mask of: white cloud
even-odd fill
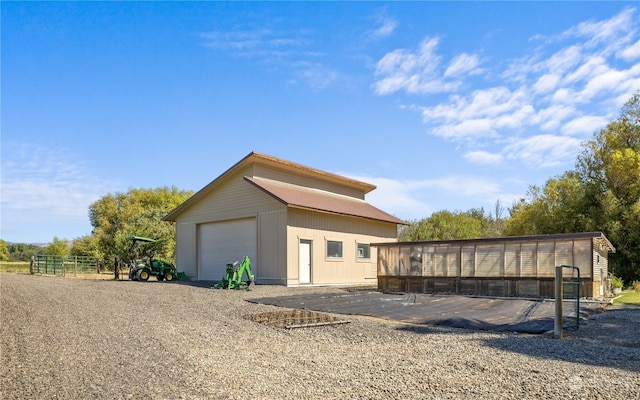
[[[373,205],[401,218],[408,219],[416,219],[423,218],[440,209],[422,199],[432,199],[439,196],[451,199],[455,199],[467,205],[470,200],[480,205],[491,204],[501,197],[501,185],[493,180],[478,176],[459,175],[423,180],[397,180],[385,178],[353,175],[346,173],[340,174],[355,179],[371,183],[378,187],[367,195],[366,201]]]
[[[64,149],[46,148],[36,145],[3,143],[2,178],[2,200],[3,220],[11,220],[13,214],[40,214],[41,222],[64,219],[69,222],[88,221],[88,206],[105,193],[105,183],[99,179],[88,174],[86,165],[76,157],[66,153]]]
[[[628,39],[629,32],[633,32],[637,23],[636,9],[632,8],[627,8],[608,20],[596,21],[585,21],[563,32],[562,37],[581,37],[586,39],[585,45],[588,47],[593,47],[603,43],[609,44]]]
[[[619,52],[618,57],[628,61],[632,61],[640,58],[640,40],[639,40],[629,46],[624,48]]]
[[[297,77],[289,82],[294,83],[302,82],[316,92],[326,88],[339,78],[337,72],[326,67],[319,63],[301,62],[296,64],[294,74]]]
[[[586,139],[589,135],[607,125],[608,121],[605,117],[588,115],[584,116],[578,117],[566,123],[562,129],[562,133],[566,135],[582,136],[582,139]]]
[[[413,95],[443,93],[448,96],[436,104],[413,107],[419,109],[430,134],[463,144],[460,149],[468,161],[479,163],[499,160],[476,150],[480,141],[493,146],[504,146],[498,153],[507,159],[518,160],[533,168],[573,163],[579,141],[615,118],[624,102],[640,89],[640,41],[638,37],[639,27],[636,8],[627,8],[608,19],[597,21],[586,21],[569,28],[553,37],[546,38],[536,34],[537,47],[531,51],[523,50],[523,56],[503,64],[483,65],[480,71],[478,57],[467,51],[452,55],[447,64],[438,52],[442,39],[427,36],[416,50],[399,49],[390,51],[377,63],[375,89],[376,94],[385,95],[406,93]],[[492,81],[493,77],[500,77],[501,81]]]
[[[371,35],[378,38],[382,38],[390,36],[395,30],[398,25],[397,21],[387,18],[381,18],[377,22],[381,25],[371,33]]]
[[[399,49],[389,52],[379,60],[376,66],[376,75],[383,77],[373,84],[376,94],[387,95],[403,90],[411,94],[444,93],[456,90],[462,82],[454,80],[449,82],[439,77],[439,73],[441,58],[436,52],[440,39],[435,37],[426,37],[420,44],[416,51],[411,51],[404,49]]]
[[[499,165],[503,160],[503,156],[500,154],[492,153],[484,151],[472,151],[465,153],[463,157],[469,162],[474,164],[481,165]]]
[[[454,58],[450,63],[448,68],[445,70],[444,75],[445,77],[456,76],[462,75],[466,73],[478,73],[477,68],[480,63],[479,59],[477,55],[470,55],[463,53]]]
[[[541,76],[533,86],[534,91],[539,94],[545,94],[556,88],[560,81],[560,77],[555,74],[546,74]]]
[[[543,134],[525,138],[518,138],[513,141],[504,148],[503,153],[508,160],[519,161],[533,168],[558,166],[565,163],[574,161],[580,147],[581,141],[572,137]]]

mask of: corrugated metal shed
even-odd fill
[[[378,284],[380,289],[425,292],[449,292],[465,294],[507,296],[535,296],[552,297],[555,266],[571,265],[579,268],[582,280],[582,292],[584,297],[602,297],[608,290],[608,253],[615,252],[615,248],[601,232],[559,234],[454,240],[382,243],[372,244],[378,248]]]

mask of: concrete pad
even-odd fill
[[[353,292],[342,294],[313,294],[252,299],[247,301],[262,304],[266,304],[290,308],[305,309],[342,314],[363,315],[416,324],[428,324],[470,329],[532,333],[541,333],[553,330],[555,304],[553,300],[535,300],[511,298],[472,297],[452,295],[438,295],[411,293],[394,294],[371,291],[369,292]],[[581,307],[581,312],[596,308],[588,303]]]

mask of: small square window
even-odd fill
[[[336,241],[327,241],[327,257],[330,258],[342,258],[343,255],[342,242]]]
[[[357,246],[357,258],[360,259],[370,259],[370,244],[358,243]]]

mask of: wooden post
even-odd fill
[[[562,307],[563,293],[562,272],[563,268],[560,266],[556,266],[554,287],[555,291],[555,308],[554,331],[554,337],[561,339],[563,332],[563,325]]]

